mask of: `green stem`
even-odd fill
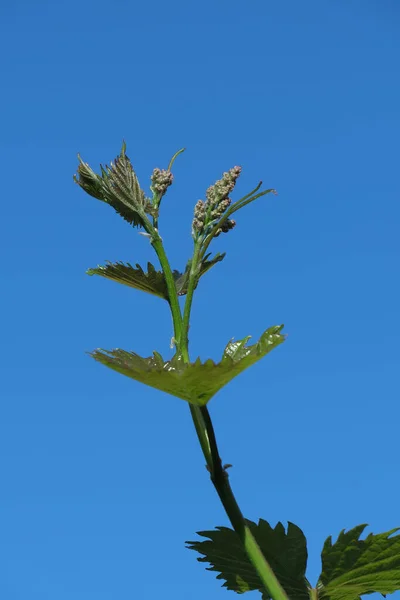
[[[172,316],[174,331],[174,338],[178,351],[180,348],[182,333],[182,316],[174,280],[172,272],[161,238],[157,230],[151,227],[151,224],[150,226],[153,231],[150,231],[151,235],[151,243],[157,255],[164,274],[168,292],[168,300]]]
[[[193,257],[191,263],[191,267],[190,271],[185,303],[183,317],[181,342],[182,340],[182,349],[183,355],[187,355],[186,360],[189,361],[188,348],[189,343],[188,334],[190,321],[190,317],[193,298],[194,291],[196,286],[199,267],[199,258],[201,247],[201,245],[199,241],[195,242]]]
[[[189,405],[193,421],[203,454],[206,460],[207,468],[211,474],[214,467],[212,451],[210,441],[208,436],[207,429],[200,407],[196,405],[190,403]]]
[[[159,209],[160,199],[158,196],[159,195],[154,194],[153,197],[152,202],[154,207],[155,206],[157,209],[158,210]],[[153,218],[153,227],[158,230],[158,212],[155,217],[154,215]]]
[[[184,361],[190,363],[189,350],[189,341],[188,334],[190,321],[190,317],[194,291],[196,286],[199,257],[201,246],[199,242],[195,242],[194,252],[192,258],[183,316],[181,342],[181,351]],[[189,404],[193,421],[196,431],[206,462],[209,472],[212,473],[213,467],[213,458],[211,446],[208,434],[208,429],[201,408],[193,404]]]
[[[211,469],[210,466],[210,456],[203,450],[207,463],[208,467],[211,472],[211,479],[221,501],[232,525],[241,540],[248,557],[259,576],[263,584],[274,600],[288,600],[286,593],[280,584],[267,560],[264,556],[244,518],[231,488],[226,470],[223,468],[217,445],[210,415],[206,407],[191,407],[192,415],[194,420],[197,433],[202,426],[206,426],[206,436],[208,440],[211,453]]]
[[[309,594],[310,600],[318,600],[318,589],[316,588],[312,588],[309,590]]]

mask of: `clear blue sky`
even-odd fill
[[[235,230],[215,242],[214,251],[227,251],[227,258],[203,278],[194,305],[191,344],[192,356],[219,358],[228,339],[260,334],[266,327],[284,322],[288,341],[218,394],[209,404],[224,461],[234,464],[230,478],[246,517],[299,524],[309,539],[309,578],[315,583],[324,539],[365,521],[375,533],[400,525],[399,486],[399,271],[400,7],[397,0],[319,0],[164,2],[16,1],[0,7],[2,68],[0,155],[2,167],[0,414],[0,597],[5,600],[106,600],[150,599],[199,600],[232,597],[183,545],[199,531],[228,523],[207,476],[186,403],[129,380],[94,362],[84,353],[98,347],[127,349],[148,356],[155,348],[168,357],[171,325],[166,302],[103,279],[85,276],[85,270],[111,259],[145,263],[154,259],[148,242],[106,206],[87,196],[72,181],[79,153],[94,167],[114,159],[125,137],[129,155],[145,190],[153,167],[166,167],[172,154],[184,145],[188,150],[176,162],[174,184],[163,202],[162,233],[174,267],[182,269],[191,250],[190,225],[194,203],[223,172],[237,164],[244,167],[235,198],[248,192],[260,180],[279,191],[242,211]]]

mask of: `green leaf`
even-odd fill
[[[121,152],[110,166],[100,166],[101,176],[95,173],[88,164],[83,162],[79,154],[78,176],[74,176],[74,181],[90,195],[108,204],[130,224],[143,227],[146,213],[155,214],[151,201],[145,197],[144,191],[140,188],[138,180],[131,163],[126,153],[126,146],[123,142]]]
[[[367,525],[363,524],[353,528],[346,533],[342,529],[336,542],[332,545],[332,537],[327,537],[322,552],[322,572],[318,582],[318,595],[321,600],[358,600],[362,595],[377,592],[385,595],[400,590],[400,535],[393,536],[400,528],[396,528],[381,534],[369,534],[365,540],[358,539]]]
[[[118,262],[114,263],[107,261],[105,266],[100,266],[86,270],[88,275],[98,275],[133,288],[155,295],[168,301],[168,290],[164,275],[162,271],[157,271],[150,262],[147,266],[148,271],[146,273],[138,263],[135,268],[129,263]],[[172,274],[174,279],[176,288],[178,295],[182,296],[186,294],[190,270],[190,262],[189,262],[184,273],[174,270]],[[212,266],[223,259],[225,254],[218,254],[208,261],[208,254],[202,262],[199,277],[209,270]]]
[[[228,343],[224,351],[221,361],[216,364],[210,359],[203,363],[198,358],[194,363],[186,364],[176,355],[169,361],[164,361],[161,355],[155,352],[152,357],[144,358],[135,353],[117,349],[109,351],[100,348],[90,354],[94,359],[114,370],[142,383],[197,405],[204,405],[224,386],[232,379],[271,351],[285,340],[285,336],[280,333],[284,325],[269,328],[262,335],[257,343],[251,346],[246,346],[249,336],[240,341]]]
[[[182,148],[176,152],[171,159],[168,166],[168,171],[171,171],[173,165],[177,157],[186,150],[186,148]]]
[[[217,253],[212,259],[208,260],[211,254],[209,253],[202,260],[200,265],[198,278],[196,283],[196,287],[201,276],[203,275],[217,263],[223,260],[226,254],[227,253]],[[191,265],[191,260],[189,260],[186,267],[185,272],[178,277],[175,282],[178,295],[182,296],[187,293],[187,288],[189,280]]]
[[[105,266],[100,266],[88,270],[86,274],[93,275],[99,275],[106,278],[128,286],[154,295],[162,298],[168,300],[168,292],[164,274],[160,271],[156,271],[155,267],[149,262],[147,266],[148,270],[146,273],[137,263],[135,268],[129,263],[118,262],[112,263],[108,261]],[[174,271],[173,275],[176,280],[182,275],[178,271]]]
[[[258,524],[248,520],[246,522],[279,581],[291,600],[309,600],[310,585],[305,576],[307,561],[307,549],[305,536],[299,527],[289,522],[287,532],[280,522],[273,528],[264,520],[260,519]],[[211,564],[208,570],[220,572],[217,578],[224,580],[223,586],[238,593],[255,590],[261,591],[263,600],[270,600],[270,596],[265,589],[254,568],[245,552],[241,540],[233,529],[218,526],[215,530],[199,532],[198,535],[209,539],[205,541],[192,541],[186,542],[189,549],[194,550],[204,555],[196,560]]]

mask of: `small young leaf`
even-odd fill
[[[289,522],[287,532],[280,522],[273,528],[265,521],[260,519],[258,524],[248,520],[246,522],[279,581],[289,597],[294,600],[309,600],[310,585],[305,576],[307,561],[307,550],[305,537],[300,528]],[[210,563],[208,570],[220,572],[216,579],[224,579],[223,587],[238,593],[255,590],[261,591],[263,600],[270,600],[270,595],[265,589],[246,553],[236,532],[232,529],[218,526],[215,530],[199,532],[198,535],[209,539],[205,541],[192,541],[186,542],[189,549],[194,550],[203,555],[197,561]]]
[[[114,370],[135,380],[200,406],[204,405],[224,386],[233,378],[260,359],[285,340],[285,336],[280,333],[283,326],[275,326],[265,331],[258,342],[252,346],[245,345],[250,336],[238,342],[230,342],[226,347],[221,360],[217,365],[210,359],[203,363],[198,358],[194,363],[186,364],[176,355],[171,361],[164,361],[160,354],[154,352],[152,357],[144,358],[135,353],[117,349],[110,351],[98,349],[89,354],[96,360]]]
[[[137,263],[135,268],[129,263],[118,262],[112,263],[108,261],[105,266],[100,266],[88,270],[86,274],[93,275],[99,275],[106,278],[128,286],[157,296],[162,298],[168,300],[168,292],[164,274],[160,271],[156,271],[155,267],[150,263],[148,263],[148,270],[146,273]],[[174,271],[173,275],[176,280],[182,275],[178,271]]]
[[[208,260],[211,254],[207,254],[201,262],[196,287],[199,279],[203,275],[217,263],[223,260],[226,254],[227,253],[217,253],[212,259]],[[178,295],[181,296],[187,294],[187,286],[189,281],[191,262],[189,259],[184,273],[180,275],[180,277],[176,279],[175,283]]]
[[[377,592],[383,595],[390,594],[400,590],[400,535],[393,536],[400,528],[396,528],[381,534],[369,534],[365,540],[358,539],[367,525],[363,524],[355,527],[346,533],[343,529],[333,545],[331,536],[326,540],[321,554],[322,562],[322,571],[317,586],[319,598],[328,600],[358,600],[361,595]]]
[[[128,222],[134,226],[144,227],[145,213],[156,214],[151,202],[145,195],[139,184],[138,179],[126,152],[126,145],[124,141],[120,153],[110,166],[100,166],[101,176],[96,174],[87,163],[84,163],[78,154],[80,163],[74,181],[90,195],[107,203]]]

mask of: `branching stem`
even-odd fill
[[[245,520],[232,491],[226,470],[223,468],[210,415],[206,406],[198,406],[194,404],[190,404],[191,413],[194,424],[212,482],[223,505],[231,524],[243,543],[244,548],[260,579],[274,600],[288,600],[287,596],[262,552]],[[186,363],[190,363],[188,331],[194,290],[196,286],[201,257],[201,243],[196,241],[192,261],[183,316],[180,309],[178,297],[170,266],[158,231],[156,236],[152,238],[152,244],[156,252],[165,275],[169,297],[169,301],[174,327],[174,335],[178,352]]]
[[[234,529],[242,541],[244,548],[260,579],[274,600],[288,600],[288,598],[263,554],[245,520],[232,491],[226,470],[223,468],[210,415],[206,406],[189,405],[195,428],[206,462],[212,482]],[[144,216],[144,223],[146,231],[150,235],[151,243],[157,255],[164,274],[168,292],[169,304],[173,322],[176,351],[186,363],[190,363],[188,330],[194,291],[197,283],[200,264],[205,250],[200,240],[195,242],[193,257],[190,270],[186,298],[183,315],[179,304],[179,300],[172,272],[162,241],[157,229]],[[243,204],[252,200],[246,198]]]

